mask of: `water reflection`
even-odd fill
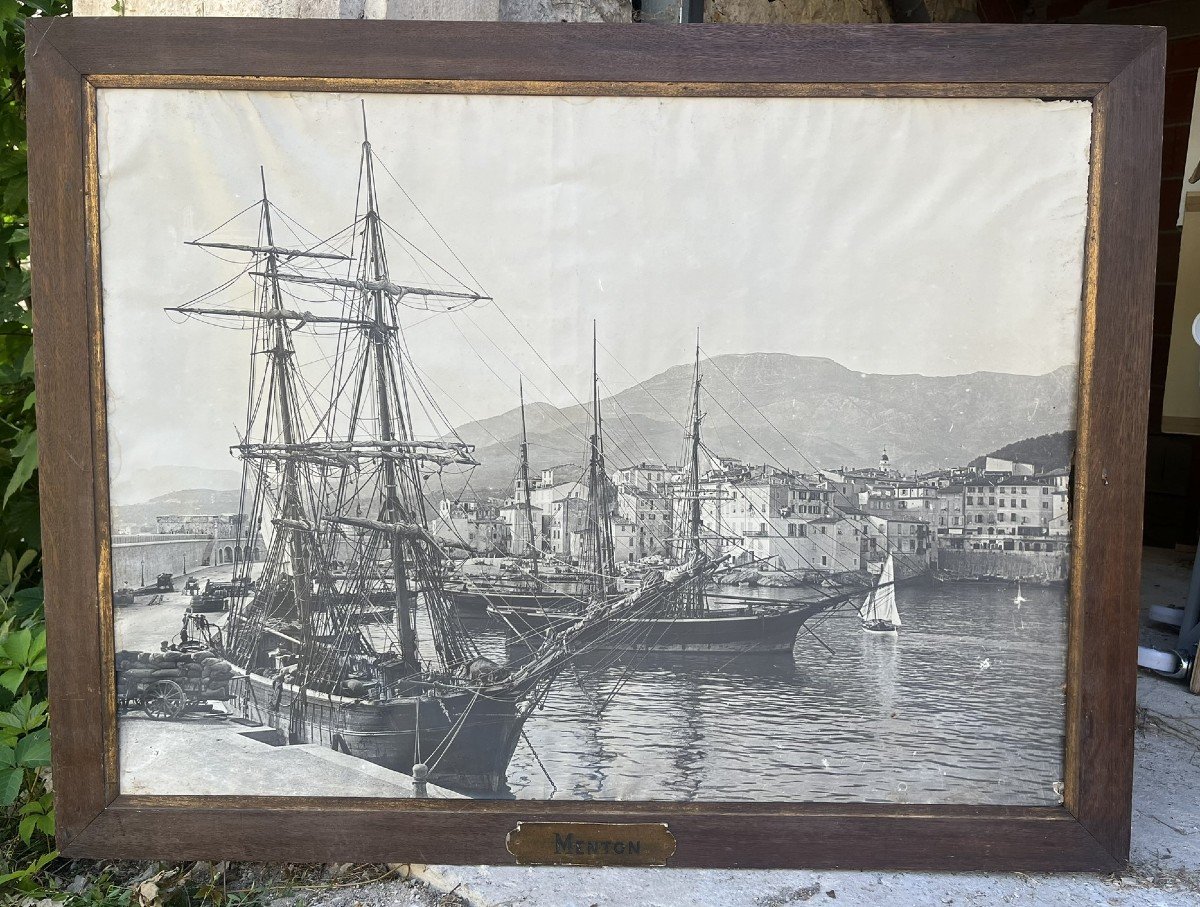
[[[1052,786],[1062,775],[1065,663],[1065,589],[1023,588],[1026,601],[1016,607],[1013,589],[1003,584],[965,583],[903,587],[897,593],[904,626],[897,636],[864,633],[851,608],[823,617],[800,634],[792,657],[689,657],[639,654],[583,659],[562,675],[542,709],[532,714],[508,774],[512,796],[538,799],[799,800],[1050,805],[1058,802]],[[505,635],[499,627],[473,626],[491,657],[505,656]]]

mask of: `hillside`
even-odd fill
[[[1069,468],[1075,443],[1075,431],[1062,431],[1026,439],[1012,443],[991,452],[987,456],[1032,464],[1041,471],[1063,468]],[[972,463],[982,463],[982,456]]]
[[[703,438],[710,451],[755,463],[777,463],[809,471],[824,467],[872,465],[886,447],[892,465],[906,473],[967,464],[982,451],[1050,467],[1069,455],[1068,427],[1073,421],[1073,376],[1066,368],[1036,377],[983,372],[955,376],[881,375],[852,371],[828,359],[765,353],[720,356],[703,363]],[[679,365],[603,401],[606,452],[609,469],[644,461],[680,463],[691,394],[692,365]],[[126,477],[122,484],[142,491],[141,503],[113,506],[118,526],[149,525],[156,514],[236,512],[238,506],[237,471],[161,467]],[[459,427],[458,434],[475,447],[480,466],[470,474],[471,494],[505,493],[512,488],[521,429],[520,410],[513,410]],[[561,409],[536,401],[525,408],[532,472],[554,464],[586,462],[589,412],[579,405]],[[464,478],[447,473],[443,478],[447,494],[462,494]],[[430,496],[441,497],[441,481],[428,486]]]
[[[156,516],[172,514],[193,515],[235,513],[239,511],[240,492],[236,490],[190,489],[156,496],[143,503],[136,504],[116,505],[112,507],[113,526],[119,531],[148,531],[154,529]]]
[[[982,372],[956,376],[880,375],[852,371],[828,359],[771,353],[718,356],[702,365],[705,409],[704,438],[710,450],[752,462],[778,462],[801,469],[874,464],[885,446],[894,466],[908,473],[965,464],[984,450],[999,450],[1019,439],[1062,432],[1073,420],[1073,375],[1066,367],[1038,377]],[[609,467],[647,460],[675,462],[680,458],[691,389],[692,366],[681,364],[603,401]],[[477,446],[477,458],[483,463],[470,480],[475,492],[511,488],[520,433],[520,412],[515,409],[495,417],[459,427],[460,436]],[[587,411],[577,406],[560,410],[543,403],[527,407],[531,468],[583,460],[586,451]]]

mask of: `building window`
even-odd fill
[[[1023,508],[1027,508],[1028,504],[1027,500],[1023,499],[1022,499],[1020,503],[1021,507]]]

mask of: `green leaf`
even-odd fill
[[[59,853],[56,849],[40,856],[31,864],[11,873],[0,875],[0,889],[12,882],[23,881],[32,877],[51,862],[59,857]]]
[[[24,770],[20,768],[0,768],[0,806],[7,806],[12,804],[18,797],[24,778]]]
[[[14,755],[17,763],[28,768],[42,767],[50,765],[50,742],[48,729],[44,728],[26,735],[19,740],[14,750]]]
[[[32,670],[45,670],[45,662],[46,640],[45,631],[40,629],[35,633],[33,633],[27,650],[25,661],[27,667]]]
[[[14,574],[19,577],[33,562],[37,556],[37,551],[33,549],[27,549],[18,560],[14,570]]]
[[[27,629],[19,629],[9,633],[7,637],[0,644],[0,649],[13,665],[24,666],[27,662],[33,633]]]
[[[27,694],[14,702],[8,711],[0,712],[0,728],[13,730],[24,733],[34,730],[45,723],[46,717],[47,703],[43,701],[33,704],[31,695]]]
[[[6,506],[13,495],[23,487],[32,476],[37,467],[38,462],[37,441],[37,434],[34,430],[27,433],[28,443],[24,443],[24,439],[12,448],[14,454],[18,454],[18,447],[21,447],[20,458],[6,489],[0,508]]]
[[[0,685],[9,690],[15,694],[18,690],[28,673],[26,667],[17,667],[4,671],[0,676]]]
[[[27,694],[12,704],[9,711],[0,712],[0,726],[25,730],[31,710],[31,697]]]

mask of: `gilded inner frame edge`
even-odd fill
[[[1086,510],[1078,507],[1090,482],[1088,446],[1098,293],[1099,225],[1106,131],[1105,83],[1082,82],[876,83],[647,82],[454,79],[387,79],[169,74],[152,74],[84,74],[82,80],[84,122],[89,328],[93,341],[89,376],[93,415],[92,452],[96,499],[93,507],[98,540],[97,611],[102,646],[100,687],[103,698],[105,803],[110,804],[119,797],[122,805],[164,808],[252,805],[246,798],[120,795],[109,494],[101,264],[97,99],[98,89],[174,89],[329,92],[687,97],[816,97],[1041,98],[1047,100],[1087,100],[1094,103],[1081,307],[1082,318],[1077,410],[1077,433],[1068,600],[1067,677],[1063,808],[971,806],[979,816],[1015,816],[1072,822],[1078,806],[1080,772],[1079,689],[1082,667],[1084,541],[1087,530]],[[452,801],[354,800],[355,811],[436,812],[446,814],[497,812],[528,816],[558,812],[604,815],[628,813],[631,805],[666,815],[730,814],[730,807],[738,807],[737,814],[805,817],[851,815],[855,818],[936,818],[958,813],[962,807],[918,803],[893,810],[849,810],[825,803],[617,801],[472,801],[467,808]],[[255,808],[303,809],[327,807],[331,798],[313,797],[254,797]]]

